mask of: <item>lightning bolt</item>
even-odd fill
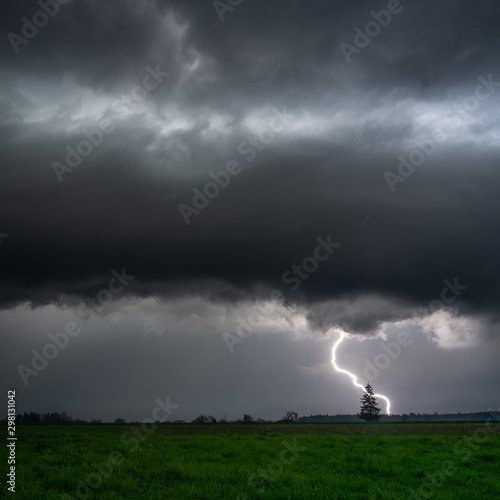
[[[332,358],[331,360],[334,367],[337,372],[347,375],[352,379],[353,385],[361,389],[365,392],[367,392],[364,386],[358,382],[357,376],[350,372],[346,370],[339,367],[336,362],[336,351],[341,342],[346,338],[346,334],[342,331],[339,338],[335,343],[332,349]],[[386,409],[387,415],[390,415],[390,408],[391,404],[389,399],[385,396],[380,394],[374,394],[375,397],[385,400],[386,404]]]

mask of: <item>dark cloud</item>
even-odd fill
[[[424,166],[392,195],[382,175],[387,164],[377,156],[359,157],[353,162],[335,161],[335,151],[304,166],[301,160],[268,153],[262,164],[247,167],[224,191],[186,225],[177,207],[180,202],[192,204],[194,186],[201,188],[211,177],[193,181],[154,179],[145,165],[140,173],[135,170],[135,158],[116,151],[117,165],[81,165],[59,185],[48,164],[44,181],[35,182],[26,175],[19,187],[3,185],[2,202],[8,215],[2,227],[13,236],[3,245],[3,299],[6,304],[21,300],[45,303],[57,300],[61,293],[84,295],[99,291],[112,269],[124,267],[137,277],[132,289],[142,295],[151,290],[161,293],[161,283],[165,283],[165,292],[174,293],[173,282],[195,281],[217,280],[249,290],[260,284],[284,290],[291,301],[313,301],[350,295],[379,293],[424,306],[441,293],[443,279],[458,279],[469,288],[460,301],[475,311],[495,310],[498,299],[498,267],[495,260],[500,246],[494,229],[499,225],[496,197],[497,172],[494,158],[471,156],[446,160],[448,172],[432,171],[433,165]],[[295,290],[281,279],[284,272],[313,255],[318,237],[328,238],[342,246]],[[472,178],[467,169],[473,161],[484,179]],[[17,177],[23,177],[22,166],[17,165]]]

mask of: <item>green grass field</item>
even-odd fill
[[[115,499],[384,499],[432,498],[439,499],[500,499],[500,425],[490,424],[359,424],[325,425],[215,425],[211,426],[163,425],[142,430],[139,425],[17,426],[16,497],[28,500],[72,498]],[[16,498],[4,485],[1,496]]]

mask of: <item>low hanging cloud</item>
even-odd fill
[[[498,148],[500,121],[494,110],[499,101],[500,74],[496,60],[498,5],[488,0],[473,8],[465,1],[427,5],[404,3],[404,9],[348,64],[342,54],[342,42],[353,43],[354,34],[388,3],[361,2],[352,7],[339,2],[244,2],[221,19],[210,2],[147,1],[140,3],[123,0],[102,5],[95,1],[61,3],[51,22],[15,51],[7,38],[2,46],[1,112],[0,229],[10,236],[1,246],[0,306],[7,309],[26,302],[37,308],[48,304],[70,305],[94,296],[107,281],[111,269],[123,269],[137,277],[123,294],[150,309],[149,300],[204,300],[242,307],[253,301],[271,301],[272,290],[281,290],[288,306],[304,313],[313,332],[335,327],[359,335],[380,335],[385,326],[419,316],[440,293],[443,280],[458,277],[469,289],[457,301],[456,314],[498,321],[499,277]],[[4,32],[22,35],[25,17],[31,22],[40,5],[24,0],[2,18]],[[341,246],[312,272],[303,271],[303,262],[313,257],[318,238],[330,237]],[[92,144],[92,153],[81,157],[77,166],[67,166],[68,151],[76,151],[83,140]],[[299,265],[299,289],[292,289],[282,275]],[[269,129],[276,112],[289,117],[288,123],[271,135]],[[179,207],[184,204],[194,208],[188,225]],[[449,336],[463,337],[455,330],[437,335],[444,346]],[[429,145],[438,128],[447,138]],[[53,163],[65,164],[69,170],[54,174]],[[387,171],[399,177],[390,190]],[[112,132],[98,132],[104,119]],[[163,328],[151,317],[153,332]],[[93,30],[87,29],[82,19],[92,20]]]

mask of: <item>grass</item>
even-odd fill
[[[113,499],[223,499],[245,500],[258,499],[412,499],[412,491],[422,493],[417,498],[484,500],[500,498],[500,426],[480,424],[413,424],[229,425],[159,425],[148,435],[136,425],[17,426],[16,495],[23,500],[72,498]],[[0,495],[8,497],[5,482]]]

